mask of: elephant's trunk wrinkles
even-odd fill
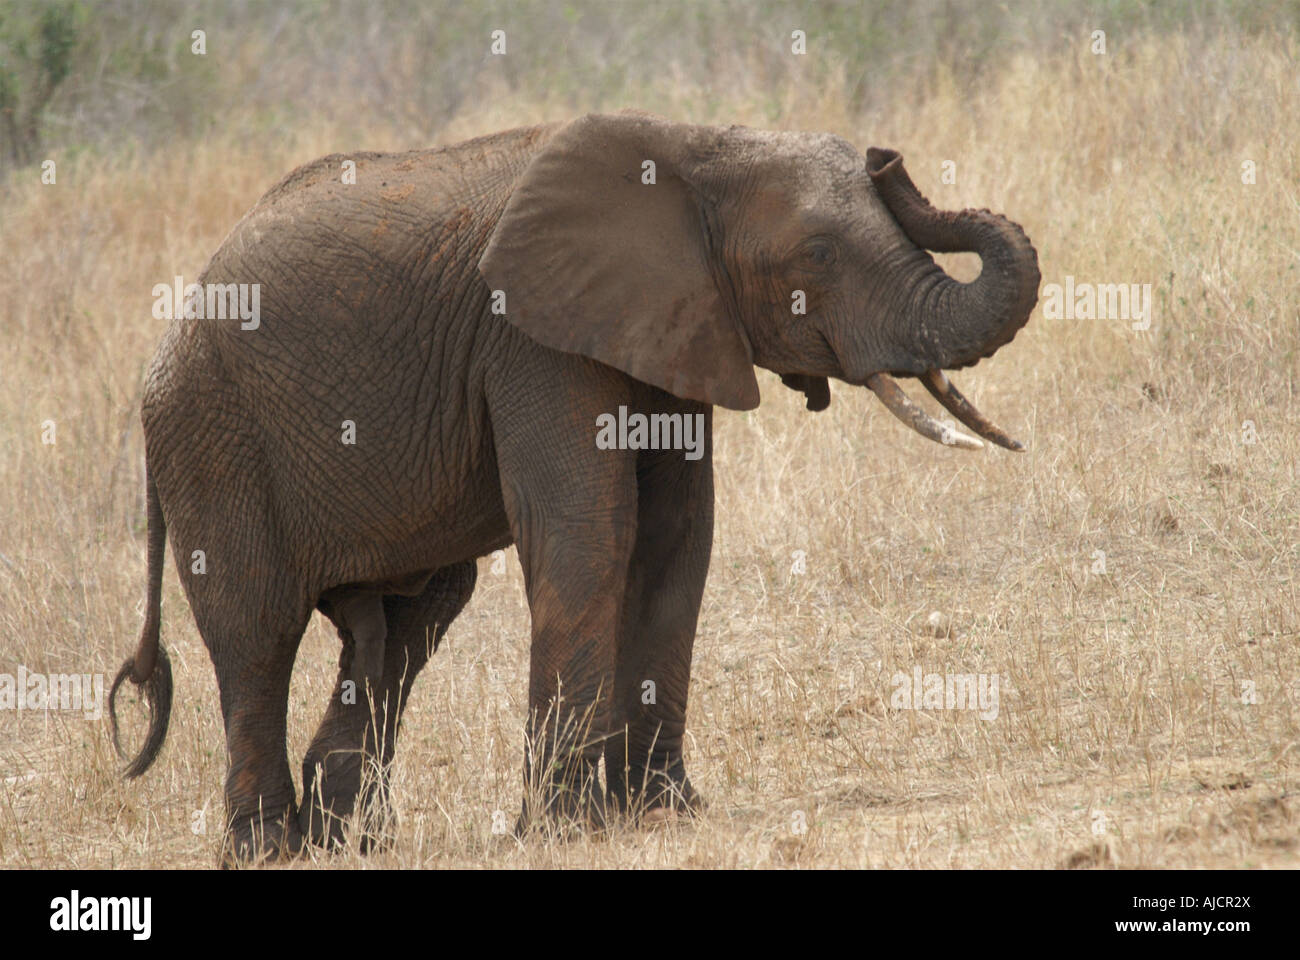
[[[872,147],[867,154],[867,169],[880,196],[910,240],[922,249],[938,252],[975,252],[983,262],[980,276],[969,284],[956,281],[939,271],[939,279],[912,303],[912,316],[898,318],[906,324],[902,336],[912,342],[908,352],[919,359],[925,371],[918,370],[927,389],[956,418],[984,438],[1012,450],[1025,449],[984,416],[958,392],[941,370],[970,366],[1012,340],[1026,322],[1037,301],[1040,278],[1035,250],[1019,225],[986,210],[940,211],[932,207],[911,181],[897,152]],[[926,437],[966,448],[983,446],[977,441],[938,424],[907,398],[896,384],[883,371],[868,378],[868,384],[894,414]]]

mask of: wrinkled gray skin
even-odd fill
[[[127,773],[141,774],[161,748],[171,696],[170,667],[157,635],[165,529],[193,612],[217,673],[229,755],[226,861],[296,853],[305,841],[330,842],[357,803],[363,762],[380,772],[368,805],[382,807],[383,780],[410,684],[474,588],[475,558],[517,543],[533,617],[523,825],[536,816],[600,825],[608,803],[633,812],[700,805],[681,762],[691,653],[713,535],[712,404],[747,410],[759,402],[754,364],[777,372],[818,410],[829,402],[826,377],[862,386],[873,373],[908,375],[972,364],[1010,340],[1034,306],[1038,280],[1034,251],[1017,227],[984,211],[942,215],[917,194],[891,153],[863,156],[837,136],[680,125],[633,113],[513,130],[437,150],[327,157],[292,172],[240,221],[204,270],[202,283],[261,283],[261,326],[244,331],[237,320],[177,320],[168,327],[151,369],[143,404],[149,484],[150,602],[140,647],[117,678],[141,684],[154,707],[149,740]],[[305,795],[297,800],[286,755],[286,708],[292,665],[305,625],[318,607],[337,624],[343,645],[338,682],[303,764]],[[597,417],[625,406],[632,412],[704,415],[704,458],[687,461],[680,450],[597,450]],[[984,272],[972,285],[949,279],[924,250],[977,250]],[[343,159],[356,160],[356,185],[340,183]],[[193,550],[206,551],[207,574],[190,572]],[[807,315],[792,314],[792,291],[806,292]],[[355,422],[356,444],[341,443],[343,420]],[[506,314],[493,313],[491,290],[504,291]],[[596,764],[605,758],[607,789],[597,790]],[[655,703],[642,703],[644,681],[655,682]],[[359,683],[355,705],[341,694],[348,682]]]

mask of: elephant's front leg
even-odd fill
[[[688,461],[679,450],[643,454],[638,473],[639,499],[637,538],[629,569],[625,607],[619,636],[614,703],[616,735],[607,742],[604,761],[611,803],[637,817],[660,808],[695,811],[704,805],[686,775],[682,751],[693,644],[711,550],[713,526],[713,484],[711,458],[711,409],[692,404],[686,416],[702,413],[705,439],[702,458]]]
[[[621,617],[628,563],[634,540],[636,517],[634,454],[594,449],[594,428],[566,453],[550,453],[542,464],[535,460],[524,470],[515,471],[516,461],[507,455],[502,458],[503,489],[526,580],[532,623],[529,699],[525,753],[525,796],[517,833],[542,818],[556,826],[604,827],[604,795],[598,781],[598,766],[611,725],[616,636]]]

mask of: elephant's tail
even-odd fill
[[[166,527],[155,483],[151,477],[147,481],[148,590],[145,622],[135,654],[125,662],[112,684],[108,704],[114,746],[119,756],[125,758],[120,742],[115,702],[119,687],[128,676],[136,686],[141,687],[150,712],[149,728],[144,746],[123,773],[128,779],[140,776],[152,765],[164,742],[169,722],[173,691],[171,666],[165,650],[160,641],[160,603],[166,539]]]

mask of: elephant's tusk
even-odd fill
[[[984,416],[962,395],[941,370],[931,369],[921,378],[928,391],[948,410],[964,424],[979,435],[1007,449],[1023,453],[1025,447]]]
[[[867,378],[866,384],[897,418],[923,436],[936,442],[965,449],[983,449],[983,443],[936,421],[910,400],[896,382],[885,373],[877,373]]]

